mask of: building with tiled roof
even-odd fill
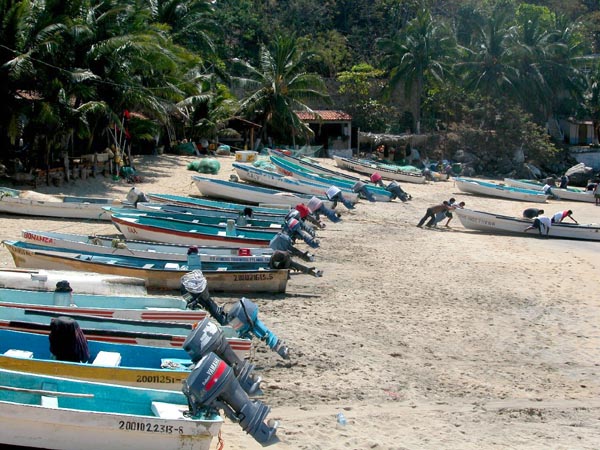
[[[314,110],[312,111],[296,111],[296,113],[301,120],[309,124],[314,133],[312,145],[320,145],[329,156],[336,154],[347,156],[352,156],[352,116],[345,112],[337,110]]]

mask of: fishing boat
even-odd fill
[[[187,302],[180,297],[168,296],[133,296],[125,297],[117,295],[95,295],[67,292],[27,291],[25,290],[0,288],[0,306],[46,311],[65,314],[76,313],[108,318],[172,322],[181,323],[197,323],[206,317],[206,311],[199,309],[195,310],[187,309]]]
[[[195,415],[189,414],[188,399],[182,392],[115,385],[0,369],[0,422],[4,431],[0,437],[0,444],[13,446],[59,450],[109,450],[118,449],[141,450],[155,449],[168,450],[209,450],[213,439],[220,431],[223,420],[215,410],[198,410]]]
[[[285,214],[290,211],[279,210],[279,214],[265,214],[255,212],[253,206],[248,206],[247,214],[242,210],[238,211],[226,210],[222,210],[168,203],[154,202],[139,202],[136,209],[143,212],[149,211],[163,213],[171,213],[192,215],[194,216],[213,217],[220,218],[221,222],[225,222],[229,219],[233,219],[238,223],[244,223],[244,219],[252,218],[256,220],[278,224],[283,222]],[[124,211],[130,212],[125,209]]]
[[[97,220],[110,221],[110,216],[102,207],[111,206],[132,207],[131,203],[112,198],[90,197],[81,197],[43,194],[34,191],[10,189],[2,187],[0,191],[0,212],[12,214],[59,218]]]
[[[313,196],[305,194],[295,194],[244,183],[215,179],[193,175],[192,179],[201,194],[206,197],[219,198],[259,205],[263,204],[272,205],[281,205],[291,207],[301,203],[308,203]],[[327,207],[331,208],[333,203],[324,196],[317,196]]]
[[[252,209],[252,215],[258,217],[267,215],[281,217],[286,215],[290,209],[290,205],[279,205],[275,207],[256,206],[255,204],[233,203],[204,198],[194,197],[188,197],[169,194],[155,194],[151,193],[146,195],[151,201],[159,203],[197,208],[240,213],[244,211],[247,207]]]
[[[183,263],[188,261],[190,246],[177,244],[147,241],[127,240],[121,235],[86,235],[46,231],[23,230],[21,234],[21,240],[28,243],[54,248],[61,248],[83,252],[87,252],[106,255],[133,256],[141,258],[162,260]],[[273,253],[272,249],[265,247],[241,248],[218,246],[195,246],[201,263],[257,263],[268,264]]]
[[[54,291],[58,282],[64,280],[69,280],[72,288],[81,293],[105,295],[136,296],[147,295],[146,281],[141,278],[123,276],[119,275],[101,274],[93,272],[87,272],[67,270],[54,270],[19,268],[1,268],[0,273],[0,287],[30,290],[35,291]]]
[[[71,318],[77,322],[87,340],[135,345],[181,348],[186,338],[194,328],[195,324],[141,320],[119,319],[94,316],[72,312],[65,314],[46,311],[8,307],[0,307],[0,329],[26,332],[49,335],[51,331],[50,323],[52,319],[61,316]],[[242,358],[246,356],[251,348],[252,342],[248,339],[239,338],[235,331],[230,327],[224,326],[220,328],[232,349]]]
[[[147,288],[161,290],[178,291],[180,287],[180,280],[182,276],[194,269],[178,263],[123,256],[109,256],[47,248],[26,243],[22,241],[3,241],[4,245],[11,254],[17,267],[22,267],[67,270],[75,270],[137,277],[145,280]],[[288,269],[230,269],[224,264],[214,263],[220,265],[214,269],[207,269],[203,266],[202,270],[206,278],[211,291],[238,292],[262,292],[281,293],[285,291],[289,275]]]
[[[421,170],[413,171],[407,171],[393,165],[353,158],[346,158],[338,156],[332,156],[337,166],[345,170],[349,170],[363,174],[371,175],[374,173],[379,173],[383,179],[421,184],[426,183],[426,179]]]
[[[455,184],[460,191],[473,194],[501,198],[538,203],[545,203],[548,196],[540,191],[507,186],[507,185],[468,178],[455,177],[454,180]]]
[[[296,177],[301,180],[306,180],[335,186],[341,189],[352,190],[358,192],[362,190],[366,191],[364,195],[366,196],[370,195],[374,201],[387,202],[391,201],[393,195],[389,191],[382,187],[367,184],[358,179],[354,180],[327,173],[318,173],[313,171],[311,167],[299,164],[286,160],[277,156],[271,155],[271,160],[281,174],[288,176]]]
[[[537,230],[530,230],[525,233],[525,229],[531,225],[532,221],[528,219],[508,216],[466,209],[457,209],[453,211],[458,217],[465,228],[481,231],[497,233],[506,233],[537,237],[539,234]],[[549,230],[548,237],[555,238],[596,241],[600,241],[600,224],[573,224],[575,223],[553,223]]]
[[[51,352],[49,344],[49,337],[43,334],[0,329],[0,368],[47,375],[51,375],[85,380],[156,389],[181,390],[181,384],[188,376],[192,362],[186,351],[181,348],[162,347],[104,342],[91,340],[86,341],[90,357],[89,361],[75,362],[57,359]]]
[[[105,208],[111,215],[116,214],[120,216],[139,216],[150,217],[175,221],[214,226],[218,226],[220,229],[224,229],[230,220],[234,224],[237,229],[264,230],[280,230],[284,221],[278,218],[274,220],[265,220],[239,215],[235,218],[208,214],[209,215],[187,213],[169,212],[164,210],[140,209],[116,208]]]
[[[286,176],[272,171],[268,171],[248,164],[233,163],[232,165],[241,180],[266,186],[271,188],[280,189],[293,192],[317,196],[325,196],[327,190],[331,185],[305,180],[300,180],[297,178]],[[343,197],[353,204],[358,203],[358,194],[348,189],[341,189]]]
[[[228,227],[221,227],[198,224],[191,222],[172,221],[155,217],[133,216],[124,216],[114,213],[111,218],[113,223],[126,239],[131,239],[191,245],[217,245],[237,248],[242,247],[269,247],[269,243],[279,230],[264,230],[238,229],[234,226]]]
[[[551,195],[559,199],[564,200],[587,202],[595,203],[594,192],[582,189],[571,188],[563,189],[556,187],[551,187]],[[517,187],[542,191],[544,184],[534,180],[521,180],[506,178],[503,180],[507,185]]]

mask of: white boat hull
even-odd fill
[[[166,450],[209,450],[213,436],[218,433],[221,423],[209,423],[182,419],[172,420],[155,417],[143,417],[123,414],[96,412],[83,412],[79,410],[56,408],[7,402],[0,402],[0,426],[3,431],[1,440],[3,444],[59,450],[112,450],[116,449],[139,450],[157,449]]]
[[[595,199],[593,191],[569,189],[564,189],[553,187],[551,190],[553,196],[559,199],[564,200],[594,203]],[[539,189],[541,192],[542,186],[518,180],[505,178],[504,181],[507,185],[527,189]]]
[[[512,233],[527,236],[539,236],[538,230],[530,230],[525,233],[525,229],[532,224],[531,220],[520,218],[499,215],[466,209],[457,209],[454,211],[465,228],[481,231],[500,233]],[[561,223],[559,224],[553,224],[550,228],[548,236],[554,238],[558,238],[582,240],[600,241],[600,225],[596,224],[579,224]]]
[[[133,277],[67,270],[23,269],[0,269],[0,287],[18,289],[40,291],[54,291],[58,282],[64,280],[68,280],[72,288],[79,293],[102,295],[138,296],[148,295],[144,279]]]
[[[306,199],[287,192],[280,192],[273,194],[265,194],[259,191],[252,190],[250,185],[241,186],[238,188],[235,186],[212,183],[209,179],[204,179],[192,177],[195,184],[200,193],[204,196],[212,198],[219,198],[238,202],[265,205],[282,205],[288,207],[293,207],[302,203],[306,203]],[[332,203],[324,200],[324,204],[331,209]]]
[[[343,169],[365,174],[370,175],[374,173],[379,173],[382,178],[390,180],[414,183],[417,184],[422,184],[426,183],[426,179],[424,176],[420,175],[405,173],[399,171],[395,171],[380,167],[375,164],[372,165],[364,164],[360,162],[337,156],[333,156],[334,159],[338,167]]]
[[[548,197],[542,193],[531,193],[513,190],[501,185],[497,185],[493,187],[484,186],[476,182],[462,179],[455,179],[454,181],[458,189],[463,192],[479,195],[495,197],[528,202],[539,203],[546,203]]]

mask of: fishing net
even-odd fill
[[[187,164],[187,170],[192,170],[200,173],[207,174],[217,174],[220,169],[220,164],[218,160],[214,158],[204,158],[199,160],[195,160]]]

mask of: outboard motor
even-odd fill
[[[241,338],[249,338],[253,335],[266,342],[269,347],[280,355],[283,359],[289,359],[289,349],[285,344],[258,319],[258,306],[247,298],[243,297],[239,302],[234,305],[227,313],[228,325],[232,327],[238,334]]]
[[[249,338],[253,335],[266,342],[268,346],[287,360],[289,351],[287,346],[282,343],[258,318],[258,306],[246,298],[243,298],[227,312],[212,300],[208,291],[206,279],[201,271],[197,270],[184,275],[181,279],[182,287],[185,292],[184,297],[187,301],[187,307],[194,310],[199,305],[204,309],[221,325],[228,325],[232,327],[241,338]]]
[[[252,218],[253,209],[249,207],[245,207],[243,211],[240,211],[238,217],[236,221],[236,225],[240,227],[242,227],[247,226],[248,222],[249,221],[247,220]]]
[[[241,386],[248,395],[261,395],[260,384],[261,380],[260,376],[255,378],[252,372],[255,366],[247,361],[240,359],[230,346],[221,329],[207,318],[201,321],[187,337],[183,344],[183,348],[189,355],[194,364],[198,363],[202,358],[212,352],[218,356],[232,368]]]
[[[309,268],[292,260],[291,255],[286,251],[276,250],[271,257],[269,262],[269,266],[274,269],[289,269],[298,271],[303,273],[312,275],[316,277],[321,277],[323,273],[321,270],[317,270],[313,267]]]
[[[271,240],[269,246],[272,249],[276,251],[282,251],[287,252],[294,256],[298,257],[305,261],[310,262],[314,261],[314,255],[308,252],[304,252],[300,250],[293,246],[293,241],[291,237],[287,234],[282,231],[276,234]]]
[[[207,408],[222,409],[227,417],[231,420],[239,423],[243,430],[250,434],[258,443],[267,444],[275,435],[279,423],[271,420],[265,422],[266,417],[270,411],[270,407],[258,400],[252,401],[241,387],[239,382],[234,373],[233,369],[212,352],[201,359],[184,382],[182,390],[188,401],[189,408],[192,415],[196,415],[203,409]]]
[[[408,200],[412,199],[412,196],[403,190],[400,186],[396,181],[392,181],[389,185],[384,188],[392,194],[392,200],[395,198],[399,198],[402,202],[406,202]]]
[[[307,206],[311,213],[317,215],[322,214],[326,216],[330,220],[335,223],[341,221],[341,217],[332,210],[328,208],[324,205],[323,201],[318,198],[313,196],[308,202],[306,206]]]
[[[197,246],[190,246],[187,251],[187,264],[188,270],[197,270],[202,268],[201,259],[198,248]]]
[[[320,244],[318,240],[302,229],[301,222],[299,219],[292,218],[284,223],[282,231],[288,234],[293,239],[299,237],[308,245],[312,248],[318,248]]]
[[[182,276],[181,280],[184,299],[187,300],[187,309],[197,309],[199,306],[204,309],[221,325],[227,325],[227,317],[223,307],[217,305],[211,298],[207,285],[207,281],[201,270],[194,270]]]
[[[61,306],[75,306],[73,302],[72,295],[72,288],[67,280],[63,280],[58,282],[57,282],[53,296],[53,301],[54,305]]]
[[[384,188],[392,194],[391,199],[399,198],[403,203],[413,198],[410,195],[404,191],[396,181],[391,181],[389,185],[387,186],[384,185],[381,175],[375,171],[370,177],[371,182],[379,186]]]
[[[127,192],[126,200],[131,203],[135,207],[137,207],[137,203],[142,202],[147,202],[149,201],[145,194],[140,190],[136,187],[132,187],[128,193]]]
[[[309,222],[320,229],[324,229],[326,226],[325,222],[320,221],[320,219],[317,215],[312,213],[310,209],[305,204],[301,203],[295,206],[294,209],[298,211],[302,219]]]
[[[375,199],[372,194],[368,191],[367,186],[366,184],[359,180],[353,185],[352,190],[365,198],[369,201],[371,202],[375,202]]]
[[[326,190],[326,195],[329,200],[333,202],[333,209],[337,206],[338,201],[342,203],[347,209],[354,209],[354,205],[349,201],[344,198],[342,192],[340,188],[336,186],[331,186]]]
[[[315,237],[316,233],[313,227],[305,223],[301,212],[297,209],[291,209],[289,213],[284,217],[284,222],[287,223],[291,219],[297,219],[300,223],[301,229],[308,233],[313,237]]]

